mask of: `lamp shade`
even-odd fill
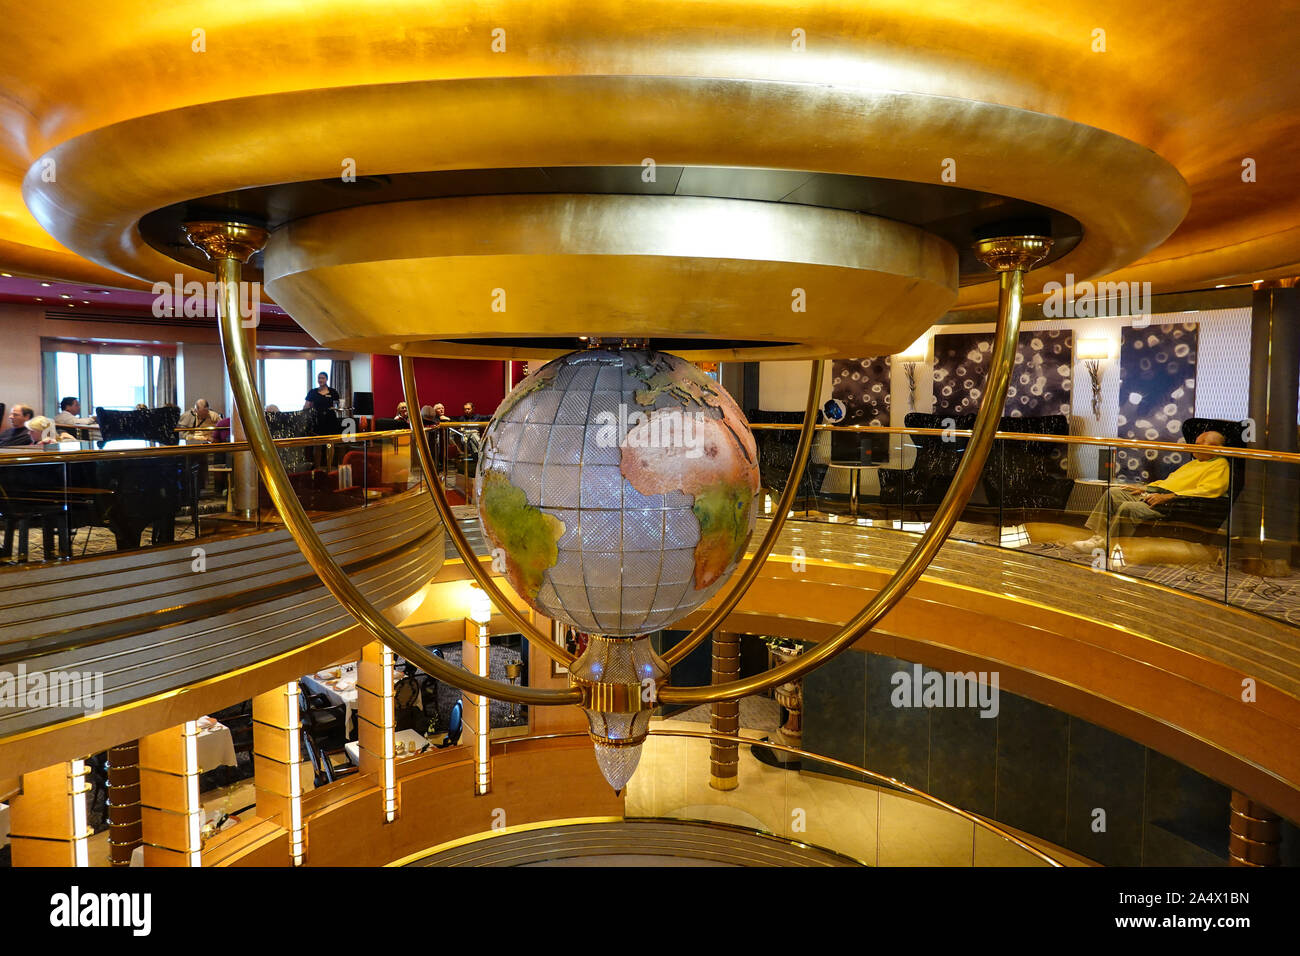
[[[921,336],[905,349],[894,357],[901,361],[923,361],[928,357],[929,349],[928,333]]]
[[[1110,358],[1111,344],[1108,339],[1080,339],[1075,346],[1076,358],[1083,360],[1105,360]]]

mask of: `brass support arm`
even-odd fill
[[[933,521],[909,555],[873,599],[834,636],[783,665],[745,679],[704,687],[667,686],[659,696],[660,703],[697,705],[748,696],[784,682],[796,680],[850,647],[890,612],[917,581],[942,546],[976,485],[999,425],[1018,336],[1023,292],[1023,273],[1048,253],[1052,240],[1041,237],[1023,236],[983,240],[976,245],[979,258],[1000,274],[998,318],[991,365],[981,405],[970,441]]]
[[[497,699],[533,705],[575,704],[581,700],[581,692],[576,688],[548,690],[512,686],[479,676],[448,664],[387,620],[357,588],[327,550],[293,490],[270,435],[252,373],[252,359],[241,327],[239,287],[242,265],[265,241],[266,231],[232,223],[187,223],[186,230],[191,242],[215,261],[222,302],[220,328],[223,351],[234,397],[246,429],[248,442],[274,505],[307,561],[339,603],[379,640],[425,672],[464,691]]]

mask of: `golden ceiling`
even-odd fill
[[[454,127],[430,122],[417,151],[425,169],[465,165],[637,163],[647,154],[663,164],[767,166],[939,182],[942,158],[957,158],[956,183],[1067,208],[1086,228],[1076,271],[1081,279],[1091,265],[1168,291],[1300,272],[1300,156],[1296,150],[1300,95],[1294,63],[1300,24],[1296,5],[1160,4],[1057,0],[887,0],[883,2],[697,2],[615,3],[587,0],[357,4],[352,0],[175,3],[134,0],[29,3],[5,0],[0,65],[0,269],[116,285],[130,284],[108,268],[161,278],[170,273],[117,218],[225,188],[334,175],[342,158],[299,149],[320,133],[318,121],[293,116],[285,104],[376,84],[437,84],[453,96],[474,89]],[[938,110],[926,120],[929,149],[865,136],[860,167],[848,161],[836,136],[854,133],[859,104],[902,93],[910,109],[928,97],[955,98],[949,138]],[[570,79],[607,113],[584,131],[579,155],[552,137],[533,151],[518,131],[548,139],[549,103]],[[1053,116],[1124,137],[1171,163],[1187,187],[1149,164],[1065,130],[1058,139],[1041,135]],[[374,139],[352,143],[361,174],[412,169],[415,153]],[[972,122],[1003,150],[967,156],[960,130]],[[985,305],[995,299],[995,282],[962,288],[957,307]],[[692,118],[677,137],[637,141],[675,115]],[[23,179],[40,217],[91,262],[52,239],[23,201]],[[1111,248],[1085,254],[1090,229]],[[456,133],[475,134],[477,154],[458,145]],[[1246,159],[1254,160],[1257,182],[1242,182]],[[256,163],[274,148],[275,169]],[[41,158],[70,159],[46,170]],[[99,165],[83,162],[92,147]]]

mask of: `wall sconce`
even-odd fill
[[[909,399],[909,411],[915,411],[915,392],[916,386],[915,371],[917,365],[927,360],[929,353],[929,337],[927,332],[920,337],[903,351],[897,354],[895,358],[902,363],[903,370],[908,383]]]
[[[479,625],[487,625],[490,621],[492,610],[492,603],[487,594],[476,584],[471,584],[469,602],[468,619]]]
[[[1094,419],[1099,420],[1100,416],[1102,371],[1101,363],[1110,359],[1110,342],[1106,339],[1084,339],[1077,342],[1076,357],[1083,361],[1090,375],[1092,390],[1092,410]]]

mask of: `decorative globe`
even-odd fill
[[[622,636],[638,635],[670,625],[703,603],[723,585],[743,554],[755,524],[760,483],[755,442],[743,414],[722,387],[689,362],[659,351],[598,348],[573,353],[552,361],[524,379],[502,403],[484,434],[475,493],[483,530],[514,588],[536,611],[589,633]]]

